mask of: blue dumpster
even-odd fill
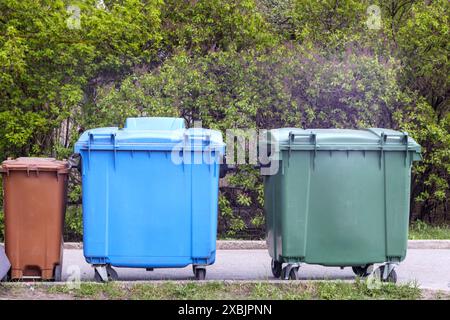
[[[128,118],[123,129],[112,127],[92,129],[83,133],[75,145],[75,153],[80,154],[82,182],[84,242],[84,254],[86,261],[95,267],[95,280],[100,281],[117,278],[117,274],[112,267],[158,268],[183,267],[192,264],[196,279],[204,279],[206,272],[205,266],[214,263],[216,247],[219,172],[225,148],[221,133],[217,131],[198,128],[186,129],[183,118]]]

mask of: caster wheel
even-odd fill
[[[353,266],[352,269],[356,276],[363,277],[367,276],[368,274],[368,272],[367,272],[370,265],[367,265],[363,266]]]
[[[289,274],[287,274],[289,266],[282,268],[281,276],[283,280],[298,280],[298,273],[299,267],[290,267]]]
[[[97,282],[104,282],[104,281],[97,269],[94,269],[94,280]]]
[[[383,279],[383,277],[385,266],[381,266],[379,269],[380,273],[380,277],[382,282],[393,283],[397,283],[397,274],[395,270],[395,269],[391,271],[387,278],[385,279]]]
[[[271,267],[272,273],[275,278],[279,278],[281,277],[282,269],[282,263],[279,262],[272,259],[271,263]]]
[[[195,279],[198,280],[205,280],[206,276],[206,269],[204,268],[195,267],[194,270]]]
[[[111,265],[107,265],[106,268],[108,276],[108,280],[115,281],[117,281],[119,279],[118,274],[112,267]]]
[[[56,265],[54,269],[54,281],[57,282],[61,282],[62,280],[62,266],[60,265]]]
[[[97,268],[94,269],[94,280],[97,282],[101,282],[114,281],[118,280],[118,275],[116,271],[109,265],[108,265],[104,267],[106,270],[107,276],[107,280],[103,279],[103,278]]]

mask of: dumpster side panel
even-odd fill
[[[391,152],[385,152],[384,166],[385,164],[385,180],[386,234],[387,251],[386,254],[389,260],[399,261],[403,260],[406,255],[408,234],[409,218],[410,181],[411,177],[410,165],[411,166],[410,157],[405,161],[405,152]]]
[[[284,205],[280,213],[281,218],[282,242],[282,254],[286,262],[298,262],[304,260],[306,253],[307,240],[310,190],[310,181],[312,166],[312,152],[308,151],[293,151],[290,153],[287,151],[283,151],[283,160],[281,165],[283,166],[283,184],[281,197],[281,201]]]
[[[265,213],[266,235],[266,241],[268,249],[269,254],[271,258],[275,259],[277,254],[276,250],[275,235],[275,217],[274,213],[275,209],[274,207],[276,203],[275,197],[275,193],[276,175],[268,175],[264,177],[264,209]]]
[[[217,227],[217,212],[218,190],[219,166],[217,162],[209,164],[208,163],[194,164],[190,165],[192,176],[191,182],[192,184],[192,196],[191,200],[192,216],[192,257],[195,264],[208,264],[213,263],[215,258]],[[194,158],[194,152],[192,152],[192,162]],[[195,153],[202,154],[202,150]],[[208,157],[205,151],[204,156]]]
[[[316,156],[315,167],[311,174],[311,188],[310,213],[308,227],[306,262],[327,265],[345,266],[350,265],[361,265],[371,262],[385,262],[385,250],[386,246],[384,208],[384,182],[380,160],[380,153],[376,151],[319,151]]]
[[[108,239],[109,194],[109,189],[110,167],[112,167],[113,158],[111,153],[106,151],[89,151],[82,150],[80,154],[82,159],[82,185],[83,207],[83,245],[84,255],[89,263],[91,258],[97,259],[96,263],[107,263],[106,259],[108,255],[107,245]],[[101,259],[106,260],[102,262]]]
[[[284,184],[282,183],[283,179],[281,167],[276,174],[265,176],[265,202],[264,206],[265,210],[266,228],[267,239],[266,240],[270,256],[275,260],[282,262],[282,232],[281,223],[282,225],[281,213],[284,207],[281,197],[283,193]]]

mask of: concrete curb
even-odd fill
[[[450,240],[409,240],[408,243],[408,249],[450,249]]]
[[[264,240],[253,241],[245,240],[218,240],[216,245],[218,250],[244,250],[263,249],[267,249],[266,241]],[[408,240],[408,249],[450,249],[450,240]],[[68,242],[64,244],[64,249],[82,249],[82,243],[72,242]]]

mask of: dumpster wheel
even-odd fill
[[[98,266],[94,267],[94,280],[97,282],[102,282],[115,281],[119,279],[117,272],[113,269],[111,265],[105,265],[103,266]],[[105,276],[106,273],[106,278]]]
[[[369,269],[371,265],[369,264],[362,266],[352,266],[352,270],[355,274],[356,275],[360,277],[364,277],[369,275],[370,274]]]
[[[281,278],[284,280],[298,280],[298,274],[299,266],[295,264],[288,264],[287,266],[283,268],[281,274]]]
[[[55,266],[54,271],[54,281],[57,282],[61,282],[62,280],[62,266],[59,264]]]
[[[206,268],[198,266],[193,265],[193,270],[195,277],[196,280],[205,280],[206,276]]]
[[[387,267],[389,268],[389,266],[388,265],[384,265],[379,267],[380,277],[382,282],[395,283],[397,282],[397,274],[394,268],[392,268],[392,269],[387,276],[387,277],[384,275],[386,266]]]
[[[271,263],[271,267],[272,273],[275,278],[280,278],[282,273],[282,263],[279,262],[273,259],[272,259]]]

